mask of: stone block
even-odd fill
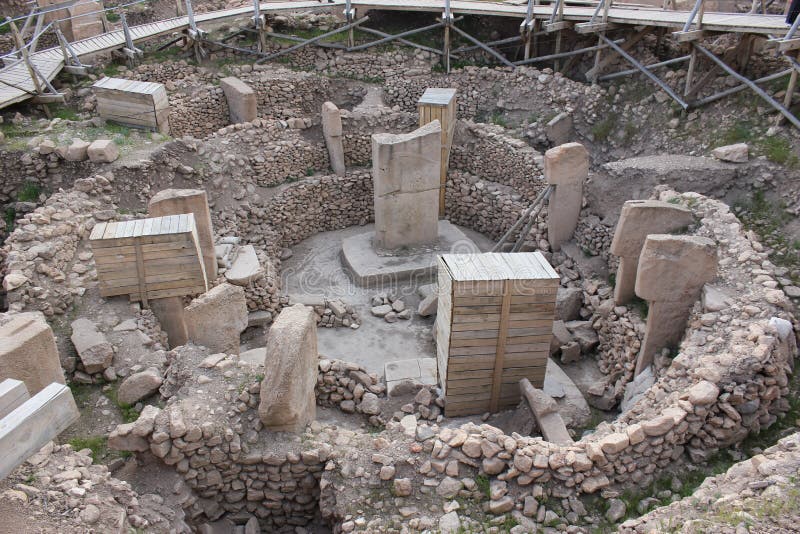
[[[129,405],[133,405],[137,402],[144,399],[157,391],[161,385],[163,381],[162,375],[157,368],[152,367],[142,371],[131,375],[124,379],[119,387],[117,397],[119,402]]]
[[[93,141],[87,148],[87,154],[90,161],[97,163],[109,163],[115,161],[119,156],[119,150],[115,142],[107,139]]]
[[[736,144],[719,147],[711,151],[711,155],[715,158],[721,161],[736,163],[746,163],[749,158],[749,147],[745,142]]]
[[[694,303],[699,297],[704,284],[717,277],[717,262],[716,245],[713,240],[704,237],[687,235],[671,235],[655,234],[647,236],[639,260],[635,286],[635,291],[638,296],[649,301],[680,302]]]
[[[195,344],[205,346],[213,352],[223,352],[229,354],[239,354],[240,340],[240,334],[247,327],[248,313],[244,289],[224,282],[194,299],[184,310],[184,316],[186,324],[188,337]]]
[[[258,412],[262,423],[268,428],[278,431],[301,432],[306,425],[314,420],[316,414],[315,391],[318,359],[316,325],[316,318],[313,308],[299,304],[283,309],[271,327],[267,339],[267,344],[264,373],[265,377],[261,385],[260,402]]]
[[[58,351],[52,330],[45,320],[44,315],[39,312],[31,312],[14,315],[0,327],[0,379],[12,378],[23,382],[31,397],[53,382],[64,384],[65,380],[60,363]]]
[[[323,134],[328,151],[331,167],[336,174],[340,176],[344,176],[346,171],[342,138],[343,133],[340,110],[331,102],[325,102],[322,107],[322,120]]]
[[[441,127],[438,121],[434,121],[408,134],[372,134],[375,217],[375,237],[374,244],[376,248],[390,250],[432,244],[438,242],[438,220],[441,156]]]
[[[573,128],[573,121],[571,115],[565,112],[562,112],[557,115],[546,124],[545,131],[547,138],[553,145],[561,145],[567,143],[572,136]]]
[[[80,139],[74,139],[69,147],[66,148],[65,159],[69,161],[85,161],[88,157],[88,149],[91,144]]]
[[[199,244],[201,249],[206,276],[209,284],[217,278],[217,265],[213,231],[206,191],[198,189],[165,189],[155,194],[151,199],[148,205],[148,212],[151,217],[157,217],[190,213],[194,215]]]
[[[149,301],[151,309],[158,319],[161,327],[167,334],[170,348],[174,348],[186,344],[188,340],[188,334],[184,314],[183,297],[178,296],[159,299],[153,299]]]
[[[561,244],[571,240],[578,222],[583,196],[583,184],[588,176],[589,162],[588,153],[584,146],[578,143],[567,143],[546,151],[544,158],[544,168],[545,178],[548,183],[555,186],[555,190],[551,193],[548,204],[548,239],[552,249],[556,251],[560,250]]]
[[[81,318],[71,323],[72,331],[71,340],[84,366],[86,372],[90,374],[101,372],[111,365],[114,353],[112,345],[108,341],[105,335],[97,329],[94,323],[88,319]]]
[[[647,236],[653,234],[666,234],[680,230],[694,222],[692,211],[682,206],[656,200],[629,200],[623,205],[610,249],[613,254],[622,258],[617,273],[615,287],[615,302],[623,305],[636,295],[634,291],[638,264],[638,259]]]
[[[231,122],[235,124],[246,122],[251,122],[257,118],[257,96],[253,89],[243,81],[235,77],[225,77],[220,80],[220,85],[225,95],[228,105]]]
[[[230,268],[225,272],[225,278],[229,283],[245,287],[256,279],[264,274],[264,270],[262,268],[254,247],[251,244],[246,246],[238,247],[235,258],[232,263]]]

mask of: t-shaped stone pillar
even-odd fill
[[[318,358],[316,317],[313,308],[297,304],[281,311],[268,333],[263,381],[261,385],[258,413],[262,423],[271,430],[299,432],[309,423],[314,420],[316,415],[315,388],[317,381]]]
[[[615,283],[614,298],[616,304],[620,305],[629,302],[635,295],[635,285],[640,253],[648,235],[653,234],[667,234],[686,227],[694,221],[692,211],[682,206],[656,200],[629,200],[623,205],[610,248],[611,253],[620,257]]]
[[[328,150],[331,167],[336,174],[340,176],[344,176],[346,171],[343,145],[342,138],[343,132],[340,111],[334,103],[330,102],[325,102],[322,106],[322,110],[321,114],[324,139]]]
[[[654,355],[663,348],[676,346],[682,338],[691,308],[700,296],[704,284],[714,279],[717,274],[717,263],[716,244],[710,239],[698,236],[654,234],[647,236],[641,252],[635,286],[636,295],[650,302],[644,340],[637,359],[636,376],[653,362]]]
[[[30,312],[15,315],[0,327],[0,381],[5,378],[11,378],[22,381],[30,395],[34,395],[54,381],[63,385],[65,381],[53,332],[41,312]]]
[[[372,135],[375,221],[375,231],[374,248],[394,251],[400,248],[438,243],[438,223],[441,157],[441,125],[436,120],[408,134],[394,134],[384,133]]]
[[[560,246],[571,239],[577,225],[582,203],[583,189],[583,183],[588,176],[589,164],[589,158],[588,153],[584,146],[578,143],[567,143],[548,150],[544,157],[544,172],[547,183],[555,186],[555,190],[550,194],[548,205],[548,239],[552,250],[556,251],[560,250]]]

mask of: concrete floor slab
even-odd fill
[[[364,287],[376,287],[412,279],[418,284],[428,283],[435,280],[437,265],[437,255],[444,253],[470,253],[480,252],[477,246],[456,226],[445,220],[439,220],[439,241],[437,245],[393,251],[380,251],[373,247],[374,232],[365,233],[342,239],[342,261],[352,276],[355,283]]]
[[[362,325],[356,330],[345,328],[318,328],[318,352],[329,358],[335,358],[356,363],[375,373],[382,374],[386,362],[419,358],[428,358],[434,361],[435,347],[432,332],[435,317],[422,317],[413,312],[411,320],[387,323],[384,319],[372,316],[370,312],[370,298],[379,293],[392,294],[402,298],[408,308],[416,310],[420,300],[417,290],[420,284],[414,280],[401,281],[376,288],[366,288],[355,285],[344,269],[340,257],[343,239],[372,231],[373,225],[365,225],[318,234],[292,247],[293,256],[282,262],[281,275],[281,288],[289,297],[291,303],[321,301],[325,298],[336,298],[354,306]],[[491,249],[493,242],[484,236],[466,228],[459,228],[482,252]],[[260,335],[256,346],[263,343]]]

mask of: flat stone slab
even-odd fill
[[[558,412],[568,428],[579,428],[585,426],[591,418],[591,412],[589,406],[582,393],[570,378],[552,358],[548,358],[544,383],[542,390],[554,399],[558,407]]]
[[[228,281],[234,285],[245,286],[263,274],[263,270],[261,266],[255,250],[251,244],[238,248],[235,259],[233,261],[230,269],[225,272],[225,276]]]
[[[342,241],[342,259],[345,270],[349,272],[357,285],[364,287],[377,287],[411,279],[423,283],[435,281],[437,267],[437,255],[444,253],[479,253],[480,249],[462,231],[448,221],[442,220],[438,221],[439,244],[402,251],[383,252],[373,248],[374,232],[361,234],[347,238]]]
[[[387,385],[387,392],[391,396],[396,388],[402,384],[407,384],[411,386],[418,385],[434,385],[438,383],[437,377],[438,377],[436,361],[433,357],[417,359],[402,360],[387,362],[384,367],[385,378]],[[395,393],[399,395],[412,392],[405,388],[401,388]]]

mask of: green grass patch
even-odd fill
[[[94,386],[87,384],[83,384],[74,382],[70,382],[68,385],[78,408],[83,409],[88,405]]]
[[[121,415],[125,423],[131,423],[137,420],[139,416],[139,412],[131,405],[119,401],[117,394],[118,385],[115,385],[103,393],[120,409]]]
[[[84,449],[89,449],[92,451],[91,455],[94,461],[96,462],[105,457],[108,451],[107,444],[107,436],[91,436],[89,437],[78,437],[70,439],[68,442],[77,452]]]
[[[109,22],[115,23],[120,21],[121,19],[120,15],[118,13],[111,11],[106,12],[106,17]]]
[[[16,215],[16,210],[12,207],[6,207],[3,218],[6,225],[6,232],[10,233],[14,230]]]
[[[616,125],[617,121],[616,115],[609,115],[606,119],[593,125],[591,129],[591,133],[595,141],[606,141],[610,136]]]
[[[70,108],[62,106],[58,106],[51,109],[52,114],[54,118],[59,118],[63,120],[77,121],[81,120],[76,111]]]
[[[17,200],[21,202],[37,202],[41,193],[41,188],[36,184],[32,182],[27,181],[17,193]]]
[[[484,475],[478,475],[474,478],[479,491],[488,497],[490,497],[490,483],[488,477]]]
[[[758,148],[768,160],[774,163],[791,167],[796,167],[798,164],[798,157],[791,143],[785,138],[779,136],[765,137],[756,144]]]

